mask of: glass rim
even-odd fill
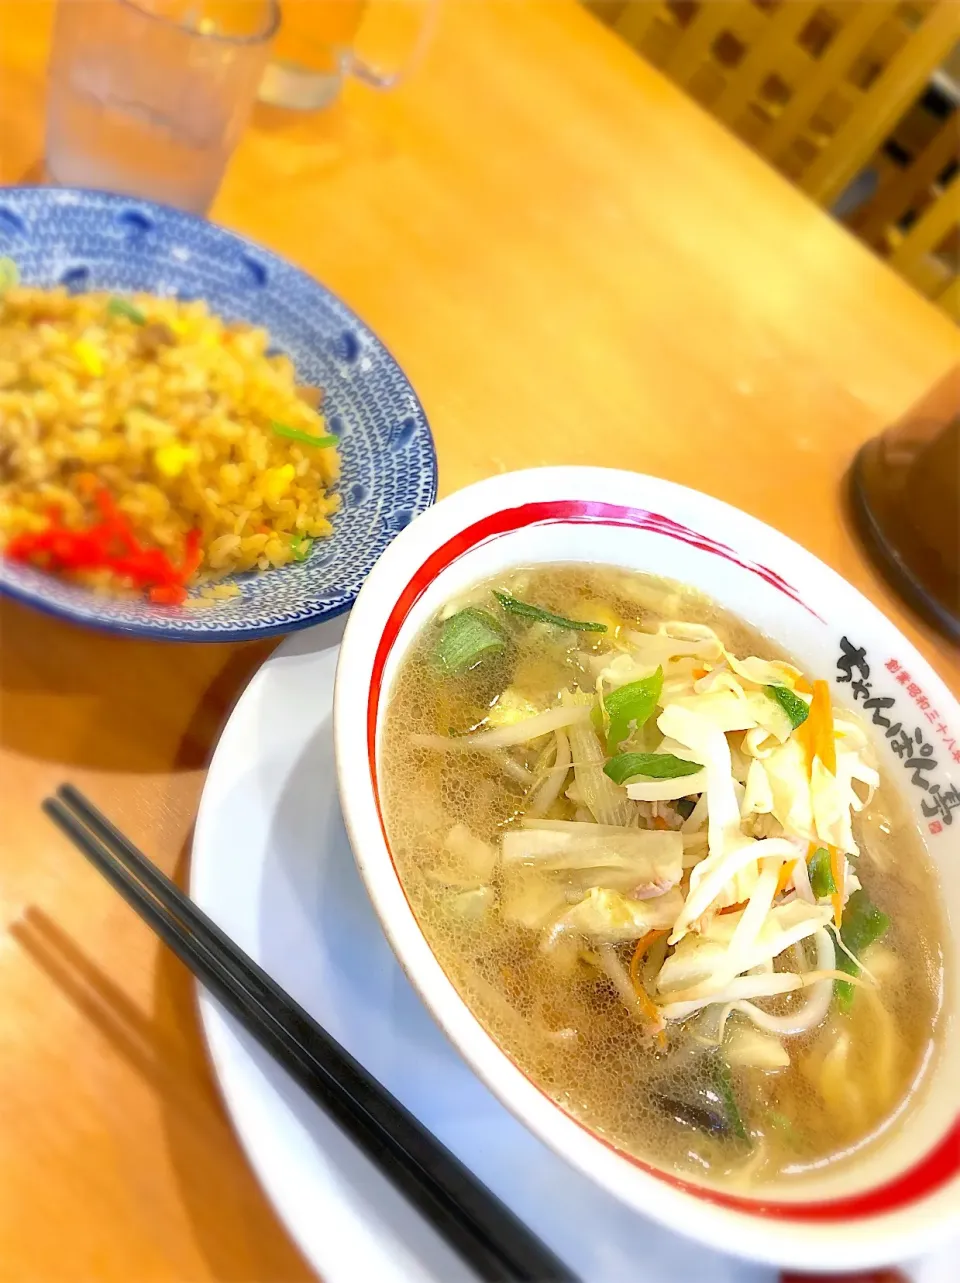
[[[187,26],[171,17],[150,8],[141,0],[117,0],[121,6],[170,29],[176,29],[193,38],[238,47],[252,47],[266,43],[274,37],[282,21],[279,0],[263,0],[267,10],[265,25],[260,31],[250,35],[231,35],[213,31],[205,33],[195,27]]]

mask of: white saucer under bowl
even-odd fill
[[[200,906],[412,1111],[588,1283],[773,1283],[775,1271],[708,1251],[642,1218],[586,1179],[534,1138],[484,1087],[441,1033],[394,958],[355,867],[338,805],[332,742],[332,693],[342,621],[336,620],[291,637],[258,672],[235,709],[218,745],[205,787],[196,828],[190,891]],[[324,1283],[454,1283],[474,1277],[379,1172],[208,994],[200,992],[200,1008],[210,1051],[228,1109],[253,1167],[286,1227]],[[947,1250],[910,1271],[917,1283],[944,1283],[953,1278],[953,1255]]]

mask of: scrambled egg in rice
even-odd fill
[[[113,566],[58,556],[50,530],[65,531],[75,547],[85,532],[104,528],[106,512],[130,546],[182,569],[182,583],[198,587],[238,572],[267,569],[305,558],[313,539],[328,536],[340,496],[333,492],[340,466],[335,440],[327,434],[321,410],[322,390],[297,384],[294,366],[286,355],[268,355],[270,340],[265,330],[223,321],[204,304],[142,295],[120,298],[100,293],[75,295],[14,285],[0,294],[0,548],[12,555],[112,592],[149,589],[149,576],[131,579],[122,556]],[[203,589],[206,598],[239,592],[233,584]],[[158,590],[154,600],[174,604],[185,595],[171,597]]]

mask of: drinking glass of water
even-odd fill
[[[228,160],[247,121],[280,15],[275,0],[59,0],[51,55],[46,136],[47,175],[56,184],[106,189],[161,201],[203,214],[213,199]]]

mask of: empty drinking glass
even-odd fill
[[[57,184],[113,190],[165,202],[203,214],[215,195],[225,167],[248,118],[280,16],[276,0],[58,0],[50,67],[46,146],[47,175]]]
[[[279,107],[311,111],[328,106],[337,98],[347,78],[351,76],[376,89],[387,90],[397,87],[412,73],[422,60],[438,19],[439,0],[420,0],[414,6],[419,12],[409,52],[403,64],[389,71],[373,66],[357,54],[353,47],[367,6],[367,0],[282,0],[283,21],[259,90],[260,100]]]

